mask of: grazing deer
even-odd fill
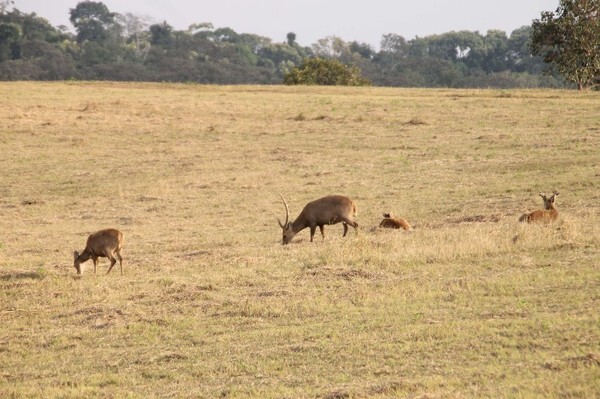
[[[297,233],[308,227],[310,228],[310,240],[312,243],[317,225],[324,239],[324,225],[342,223],[344,230],[343,236],[346,236],[349,224],[355,229],[359,226],[353,219],[357,213],[357,207],[353,200],[347,197],[339,195],[327,196],[308,203],[303,209],[299,215],[293,222],[289,222],[289,209],[287,203],[281,194],[279,194],[284,204],[286,212],[286,220],[283,224],[277,219],[283,231],[282,245],[288,244]]]
[[[116,263],[115,254],[119,261],[121,274],[123,274],[121,251],[124,241],[123,233],[115,229],[104,229],[90,235],[87,240],[86,246],[81,255],[78,251],[74,251],[74,266],[77,271],[77,274],[81,274],[81,263],[85,262],[91,258],[94,264],[94,275],[96,273],[98,257],[106,257],[112,262],[107,272],[107,275]]]
[[[519,219],[520,222],[534,223],[537,222],[548,223],[558,218],[558,211],[555,205],[555,197],[559,194],[556,190],[550,197],[546,197],[546,195],[542,193],[538,194],[543,198],[544,204],[544,210],[536,210],[530,213],[526,213],[522,215]]]
[[[394,218],[391,212],[389,213],[384,213],[383,215],[384,219],[380,223],[379,227],[383,228],[400,229],[407,231],[411,230],[411,226],[405,219],[401,218]]]

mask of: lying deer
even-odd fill
[[[308,203],[303,209],[299,215],[293,222],[289,222],[289,209],[287,203],[281,194],[280,195],[286,209],[286,220],[283,224],[277,219],[283,231],[283,235],[282,244],[288,244],[297,233],[308,227],[310,228],[310,240],[312,243],[317,225],[324,239],[324,226],[332,224],[342,223],[344,230],[343,236],[345,237],[347,233],[349,224],[355,229],[359,226],[353,219],[357,213],[357,207],[353,200],[347,197],[339,195],[327,196]]]
[[[530,213],[526,213],[522,215],[519,219],[520,222],[534,223],[537,222],[548,223],[558,218],[558,211],[555,205],[555,197],[559,194],[556,190],[548,199],[544,193],[538,193],[543,198],[544,204],[544,210],[536,210]]]
[[[391,212],[389,213],[384,213],[383,215],[384,219],[380,223],[379,227],[383,228],[400,229],[407,231],[411,229],[410,225],[405,219],[401,218],[394,218]]]
[[[98,257],[106,257],[112,262],[107,272],[108,275],[116,263],[115,254],[119,261],[121,274],[123,274],[122,259],[120,252],[123,246],[124,240],[123,233],[115,229],[104,229],[90,235],[87,240],[86,246],[81,255],[78,251],[74,251],[74,266],[77,271],[77,274],[81,274],[81,268],[80,264],[85,262],[91,258],[94,264],[94,275],[96,273]]]

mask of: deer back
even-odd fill
[[[556,190],[552,195],[548,197],[544,193],[539,193],[540,197],[542,197],[544,204],[544,210],[537,210],[527,214],[523,214],[518,221],[530,223],[539,222],[550,222],[558,218],[558,211],[555,205],[555,197],[559,194]]]
[[[312,222],[317,225],[330,224],[341,222],[343,218],[352,220],[356,216],[357,208],[353,200],[345,196],[337,195],[324,197],[310,202],[304,207],[294,224],[302,224],[307,223],[309,226]]]
[[[115,229],[104,229],[90,235],[87,240],[85,252],[98,256],[105,256],[122,248],[124,241],[123,233]]]

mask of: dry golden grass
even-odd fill
[[[73,83],[0,83],[0,397],[428,397],[574,397],[591,398],[600,396],[600,94],[565,91],[415,90],[356,88],[213,86],[77,82]],[[287,198],[294,218],[307,201],[329,194],[345,194],[357,201],[359,231],[342,238],[340,225],[326,227],[326,239],[308,243],[308,230],[299,234],[291,245],[283,247],[276,218],[284,215],[278,192]],[[125,232],[124,274],[104,275],[108,263],[104,258],[96,276],[90,261],[83,265],[83,277],[76,277],[71,252],[83,249],[88,233],[112,226]],[[542,207],[537,192],[558,190],[559,222],[545,226],[517,224],[520,214]],[[387,210],[407,219],[416,229],[411,233],[375,229]]]

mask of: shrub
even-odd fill
[[[355,66],[348,66],[335,59],[309,58],[304,60],[303,65],[291,69],[284,77],[284,84],[291,85],[327,85],[331,86],[335,85],[348,86],[370,86],[371,82],[361,76],[361,72],[359,68]]]

